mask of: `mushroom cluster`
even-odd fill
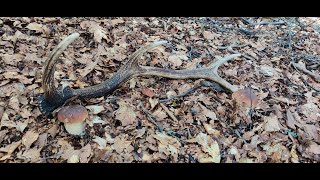
[[[57,117],[59,121],[64,123],[64,126],[67,132],[74,135],[84,135],[85,127],[84,121],[85,121],[88,116],[88,112],[86,108],[80,105],[74,105],[70,106],[65,106],[60,109],[57,115]]]

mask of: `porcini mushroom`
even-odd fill
[[[241,89],[237,91],[232,94],[232,98],[234,99],[239,106],[243,106],[252,108],[256,107],[258,103],[258,99],[256,95],[254,93],[250,88],[244,88],[246,89]]]
[[[71,105],[73,106],[68,106],[62,107],[59,111],[57,115],[57,117],[59,121],[64,123],[64,126],[67,132],[74,135],[84,135],[85,126],[84,122],[88,116],[88,112],[86,108],[80,105]]]

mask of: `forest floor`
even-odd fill
[[[320,71],[320,46],[319,42],[320,22],[318,18],[194,18],[42,18],[0,18],[0,163],[19,162],[43,162],[52,163],[67,162],[71,163],[104,162],[185,162],[189,163],[206,162],[224,163],[237,162],[291,162],[295,163],[320,162],[320,83],[318,78]],[[69,104],[81,104],[89,110],[89,117],[86,121],[86,132],[84,136],[74,136],[67,133],[62,124],[54,118],[50,119],[42,115],[39,109],[37,98],[42,92],[41,84],[44,62],[54,47],[65,37],[74,32],[78,32],[81,36],[67,48],[60,58],[55,76],[57,85],[68,85],[76,89],[98,84],[110,77],[125,63],[128,56],[141,47],[157,40],[166,40],[170,43],[148,51],[140,60],[140,65],[154,66],[172,69],[188,69],[205,67],[219,58],[239,52],[243,55],[223,64],[218,71],[222,78],[242,89],[248,88],[254,92],[259,100],[257,106],[244,109],[233,100],[232,93],[219,88],[199,86],[203,79],[193,80],[178,80],[156,77],[136,77],[124,83],[109,96],[73,101]],[[196,86],[200,87],[185,95],[163,102],[161,100],[182,94]],[[293,63],[308,70],[309,75],[298,69]]]

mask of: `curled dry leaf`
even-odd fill
[[[26,149],[29,149],[32,144],[38,139],[39,135],[40,134],[36,132],[29,130],[31,131],[27,131],[25,135],[22,138],[22,144],[25,145]]]
[[[176,138],[172,137],[171,137],[167,135],[163,132],[162,133],[158,133],[153,135],[152,136],[159,141],[158,143],[158,147],[159,153],[163,153],[168,156],[172,156],[176,161],[178,158],[178,151],[181,145],[181,144]]]
[[[99,149],[103,149],[106,148],[107,141],[104,139],[98,136],[94,136],[94,139],[92,141],[96,142],[99,146],[98,147]]]
[[[116,112],[116,116],[115,118],[121,121],[122,125],[122,126],[126,126],[134,123],[135,121],[136,123],[136,114],[132,107],[129,104],[122,100],[121,100],[117,103],[119,104],[119,108]]]
[[[254,92],[255,91],[250,88],[244,88],[246,89],[241,89],[237,91],[232,94],[232,97],[236,102],[239,106],[250,107],[256,107],[258,103],[258,99]]]
[[[4,156],[0,158],[0,161],[2,161],[10,157],[11,155],[15,150],[20,145],[22,141],[20,140],[21,141],[14,142],[12,143],[7,145],[7,146],[0,148],[0,152],[5,152],[8,153]]]
[[[89,105],[85,107],[93,114],[97,114],[105,110],[103,106],[93,105]]]
[[[149,88],[143,88],[141,91],[141,93],[151,98],[155,95],[154,94],[153,90],[152,90]]]
[[[187,140],[187,142],[196,142],[201,145],[203,151],[208,154],[201,153],[197,155],[198,157],[199,162],[204,163],[214,162],[215,163],[220,163],[221,158],[220,151],[218,143],[209,136],[208,135],[201,132],[196,136],[198,137],[191,139]]]

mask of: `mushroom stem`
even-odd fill
[[[83,122],[78,122],[80,123],[64,123],[64,126],[67,132],[74,135],[84,135],[85,125]]]

